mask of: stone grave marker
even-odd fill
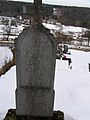
[[[16,115],[20,116],[31,116],[46,117],[50,117],[53,115],[54,95],[54,89],[53,91],[54,83],[55,68],[56,56],[56,42],[54,36],[51,34],[50,34],[49,30],[44,27],[41,23],[41,19],[39,16],[39,12],[42,2],[42,0],[35,0],[34,3],[34,13],[35,15],[33,24],[28,28],[27,28],[20,34],[18,38],[15,42],[16,50],[16,70],[17,80],[16,99]]]

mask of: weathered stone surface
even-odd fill
[[[55,64],[56,58],[56,48],[55,39],[52,34],[50,34],[48,30],[41,25],[33,25],[28,28],[24,30],[22,34],[20,34],[20,35],[16,41],[15,46],[16,44],[16,66],[17,80],[17,84],[16,103],[16,111],[17,115],[21,115],[38,116],[48,117],[52,116],[53,111],[54,97],[53,89],[54,83]]]
[[[17,73],[18,85],[21,86],[41,87],[43,87],[51,88],[51,86],[53,87],[54,74],[56,54],[55,53],[55,48],[54,44],[55,44],[53,40],[54,40],[53,36],[50,34],[47,35],[44,31],[39,31],[35,28],[32,27],[27,29],[21,34],[16,42],[16,50],[17,68]],[[47,32],[46,30],[45,32]]]
[[[54,97],[54,91],[53,91],[50,89],[41,89],[33,88],[35,89],[25,88],[19,88],[16,93],[17,95],[17,105],[16,103],[17,112],[16,110],[17,115],[23,115],[38,116],[43,116],[41,117],[46,116],[51,116],[53,115],[53,111]],[[22,109],[23,108],[25,109]]]

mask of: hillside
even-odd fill
[[[71,6],[73,7],[67,6],[69,7],[65,6],[51,5],[43,4],[44,10],[45,8],[43,16],[45,18],[46,15],[47,19],[51,19],[51,18],[56,20],[65,25],[81,26],[82,27],[90,28],[90,8],[80,7],[75,7]],[[28,17],[28,18],[32,17],[32,3],[19,2],[9,1],[0,1],[0,15],[5,16],[15,16],[20,15],[24,17]],[[56,12],[55,14],[53,13]]]
[[[53,15],[53,19],[56,19],[61,23],[65,25],[78,26],[83,27],[90,28],[90,8],[78,7],[71,6],[73,7],[69,6],[61,6],[51,5],[50,7],[57,9],[53,12],[57,12]]]

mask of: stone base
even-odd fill
[[[18,88],[16,91],[16,115],[21,115],[34,116],[47,117],[51,117],[53,115],[53,111],[54,97],[54,91],[50,89],[35,88],[31,88],[33,89],[22,87],[24,88]]]
[[[9,109],[6,115],[3,120],[64,120],[64,113],[61,111],[55,111],[53,112],[53,116],[48,118],[44,117],[46,118],[42,117],[36,117],[22,116],[16,116],[16,109]]]

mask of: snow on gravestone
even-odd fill
[[[39,25],[32,25],[28,28],[27,28],[21,33],[16,41],[15,46],[16,44],[16,65],[17,81],[16,100],[16,114],[19,115],[35,116],[50,117],[53,115],[54,94],[53,85],[54,87],[54,75],[55,71],[56,53],[56,45],[54,36],[45,28],[41,24]]]

